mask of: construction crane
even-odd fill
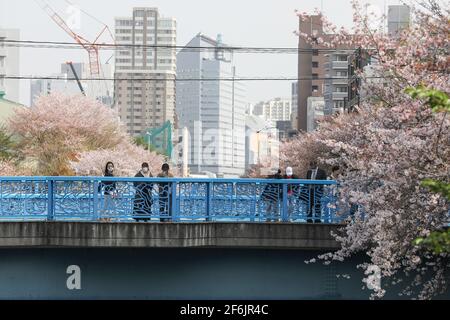
[[[97,36],[94,41],[90,41],[73,31],[62,17],[56,13],[56,12],[46,1],[42,0],[35,0],[40,7],[49,15],[51,19],[88,52],[89,62],[89,67],[91,76],[95,77],[99,77],[101,72],[99,58],[99,46],[98,42],[102,35],[108,32],[112,39],[115,40],[108,26],[102,23],[103,27],[99,34]],[[66,1],[67,2],[71,4],[70,2]]]
[[[72,62],[70,61],[69,61],[65,63],[69,65],[76,80],[81,92],[85,97],[86,95],[86,94],[82,85],[77,74]]]

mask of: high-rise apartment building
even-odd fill
[[[115,34],[116,42],[119,46],[115,59],[115,86],[114,93],[115,106],[118,110],[121,120],[125,123],[128,133],[134,136],[141,136],[146,134],[148,129],[161,127],[168,121],[174,124],[175,116],[176,42],[176,19],[161,17],[157,8],[134,8],[132,17],[116,17],[115,22]]]
[[[333,51],[326,55],[327,61],[324,66],[325,75],[324,84],[324,97],[325,105],[323,111],[325,115],[331,115],[337,113],[343,113],[348,95],[348,61],[349,51]]]
[[[298,104],[298,130],[307,131],[308,127],[308,97],[323,97],[325,92],[325,79],[330,78],[332,74],[340,72],[345,73],[347,64],[347,61],[340,61],[339,59],[343,58],[342,52],[349,52],[351,48],[340,46],[336,48],[329,49],[313,40],[321,38],[324,42],[329,41],[332,35],[324,33],[322,20],[320,15],[311,15],[300,19],[299,27],[300,33],[308,35],[313,41],[312,43],[302,36],[299,36],[299,51],[301,51],[298,57],[298,78],[300,79],[298,83],[298,94],[297,98]],[[330,84],[333,90],[345,90],[336,82]],[[328,105],[334,106],[333,94],[331,94],[331,99]],[[343,95],[343,93],[334,95],[336,97]],[[330,77],[326,77],[328,72]]]

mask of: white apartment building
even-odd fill
[[[180,128],[187,128],[190,136],[189,143],[189,155],[188,159],[190,172],[194,174],[206,171],[225,177],[236,177],[245,174],[245,121],[247,105],[245,99],[245,88],[241,82],[235,81],[219,81],[213,79],[226,78],[231,79],[236,76],[236,69],[232,60],[231,53],[222,42],[221,35],[216,40],[199,33],[185,47],[210,47],[212,50],[195,50],[188,48],[181,50],[177,56],[177,76],[179,81],[177,85],[177,112]],[[203,81],[183,81],[183,79],[206,79]]]
[[[337,113],[343,113],[346,101],[348,97],[348,61],[349,51],[338,51],[340,50],[325,55],[328,61],[324,65],[325,76],[324,87],[324,98],[325,102],[324,111],[324,115],[331,115]]]
[[[175,121],[175,95],[176,63],[176,20],[172,18],[165,18],[160,15],[157,8],[138,7],[133,9],[132,17],[116,17],[115,22],[115,34],[116,44],[124,46],[117,49],[115,60],[115,71],[114,106],[118,109],[121,119],[126,126],[129,134],[136,136],[145,135],[148,129],[160,127],[169,120],[173,125]]]
[[[292,107],[292,99],[276,98],[269,101],[263,102],[256,104],[253,110],[253,114],[257,116],[262,116],[271,126],[276,127],[277,121],[291,121]]]
[[[309,97],[307,100],[307,132],[311,132],[318,128],[318,122],[324,118],[324,112],[325,102],[323,97]]]
[[[20,98],[20,81],[13,79],[5,79],[4,76],[10,76],[19,75],[19,48],[7,46],[2,40],[20,40],[20,31],[17,29],[0,29],[0,92],[5,92],[5,98],[12,101],[18,102]]]

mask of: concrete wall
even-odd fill
[[[0,247],[6,248],[31,247],[47,247],[51,248],[70,247],[93,247],[174,248],[224,247],[245,248],[315,249],[322,250],[338,248],[338,245],[331,236],[329,232],[338,230],[338,225],[319,224],[247,223],[203,223],[169,224],[109,223],[63,222],[2,222],[0,226]]]

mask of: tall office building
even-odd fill
[[[298,83],[298,94],[297,98],[298,104],[298,130],[307,131],[308,127],[308,97],[323,97],[325,90],[325,84],[324,80],[327,74],[326,68],[326,64],[330,63],[330,59],[341,59],[341,51],[349,52],[348,47],[342,46],[335,48],[337,50],[325,50],[325,46],[318,44],[318,41],[311,43],[299,35],[299,50],[304,52],[298,55],[298,78],[301,79]],[[314,39],[322,38],[326,43],[333,35],[324,33],[322,20],[320,15],[311,15],[304,18],[300,18],[299,27],[300,33],[305,34]],[[344,72],[344,61],[335,61],[331,60],[331,64],[329,64],[329,70],[330,74],[333,72],[337,73],[338,69],[338,64],[342,64],[342,72]]]
[[[5,76],[10,76],[19,75],[19,47],[9,47],[5,45],[4,40],[20,40],[20,31],[17,29],[0,29],[0,91],[4,93],[6,99],[13,101],[18,102],[20,97],[20,85],[19,80],[9,79],[5,79]]]
[[[236,69],[232,60],[232,53],[222,41],[220,34],[216,40],[199,33],[185,47],[210,47],[210,50],[194,50],[190,48],[186,48],[180,51],[177,56],[177,67],[178,81],[176,99],[179,128],[187,128],[190,136],[188,163],[191,173],[198,173],[206,171],[227,177],[244,175],[245,169],[245,121],[247,105],[245,99],[245,88],[241,82],[233,81],[219,81],[213,79],[226,78],[231,79],[236,76]],[[210,79],[202,81],[183,81],[183,79]]]
[[[148,129],[160,127],[169,121],[174,125],[175,119],[175,90],[176,68],[176,20],[172,18],[165,18],[160,15],[157,8],[134,8],[132,17],[116,17],[115,22],[115,33],[116,43],[120,46],[115,58],[115,79],[114,100],[120,116],[127,128],[128,133],[134,136],[146,135]]]

